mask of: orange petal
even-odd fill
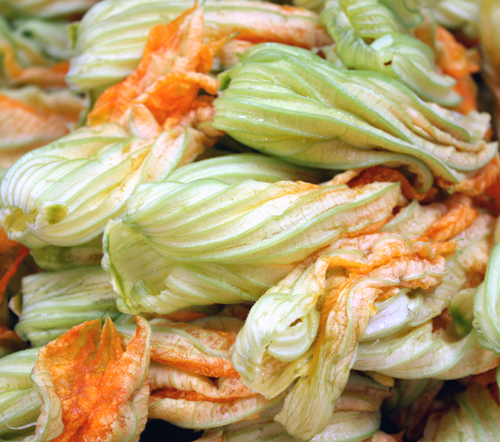
[[[108,317],[101,333],[101,320],[89,321],[70,330],[41,349],[37,361],[33,374],[34,383],[41,390],[49,413],[43,413],[39,420],[37,433],[45,426],[52,427],[57,437],[51,440],[59,442],[96,440],[103,441],[138,440],[147,418],[147,402],[149,394],[147,375],[149,364],[149,327],[143,319],[137,318],[138,327],[130,343],[124,352],[120,338],[113,323]],[[58,408],[53,404],[60,404],[60,415],[51,415],[49,410]],[[48,402],[53,407],[47,407]]]
[[[12,145],[12,152],[10,149],[3,152],[0,161],[0,165],[4,167],[10,167],[20,156],[28,151],[46,144],[69,133],[68,121],[64,116],[45,110],[38,109],[11,98],[4,95],[0,94],[0,132],[2,136],[1,144],[8,147]]]
[[[212,377],[234,376],[239,377],[231,362],[231,352],[237,333],[233,332],[226,332],[208,329],[198,325],[182,323],[173,323],[167,320],[157,319],[151,321],[152,330],[151,347],[151,359],[162,364],[166,364],[192,373]],[[129,341],[128,329],[120,327],[120,334],[125,342]]]
[[[474,220],[480,215],[472,206],[472,200],[467,196],[456,194],[446,201],[447,211],[444,216],[433,223],[425,233],[424,236],[437,241],[446,241],[457,235],[471,225]]]
[[[473,110],[477,110],[477,86],[470,74],[480,71],[480,61],[476,52],[472,57],[470,52],[462,44],[458,42],[452,34],[441,26],[437,26],[436,32],[437,46],[437,61],[444,73],[449,75],[454,78],[457,82],[453,89],[464,98],[461,104],[454,109],[465,114]]]
[[[498,157],[494,157],[489,163],[477,171],[477,174],[472,178],[463,181],[457,184],[449,184],[438,178],[438,182],[442,187],[446,187],[450,193],[458,192],[470,196],[478,196],[484,193],[489,188],[499,181],[500,177],[500,165]]]
[[[135,71],[121,82],[109,88],[100,96],[88,118],[88,125],[97,125],[112,121],[124,123],[124,119],[134,104],[144,105],[150,112],[158,125],[163,127],[168,120],[168,129],[172,128],[183,116],[199,107],[208,105],[206,100],[198,101],[198,94],[201,88],[210,94],[216,94],[219,82],[206,74],[211,70],[214,53],[228,40],[228,36],[208,44],[204,43],[203,9],[192,7],[168,25],[158,24],[151,29],[141,62]]]

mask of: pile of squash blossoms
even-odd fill
[[[383,442],[500,441],[500,237],[500,163],[495,131],[495,100],[500,100],[500,2],[496,0],[298,0],[291,6],[256,0],[0,0],[0,356],[0,440],[5,441],[139,441],[148,420],[161,420],[192,431],[189,439],[208,442],[295,441]],[[154,435],[154,440],[174,440],[168,429]]]

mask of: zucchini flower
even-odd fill
[[[15,326],[15,330],[23,340],[28,340],[34,347],[42,346],[63,334],[71,328],[89,320],[97,319],[108,313],[113,320],[119,316],[116,306],[116,296],[109,281],[109,276],[99,267],[84,267],[56,272],[48,272],[31,275],[23,278],[20,296],[22,305],[19,321]]]
[[[388,393],[388,389],[381,386],[375,382],[353,373],[350,378],[342,395],[337,402],[336,409],[324,431],[316,435],[311,441],[368,442],[376,441],[383,442],[395,442],[392,438],[383,439],[379,431],[381,418],[380,410],[381,402]],[[287,433],[284,427],[272,419],[279,412],[280,404],[261,412],[257,420],[243,421],[228,425],[222,428],[206,431],[199,442],[206,441],[245,442],[278,440],[285,442],[295,442],[295,438]]]
[[[454,106],[460,103],[460,97],[452,89],[455,83],[453,78],[439,73],[436,69],[433,51],[424,43],[412,36],[403,24],[385,3],[381,0],[360,1],[356,0],[328,0],[320,17],[335,41],[337,51],[341,60],[346,67],[361,70],[370,70],[379,72],[389,76],[404,84],[424,100],[447,106]]]
[[[170,181],[141,187],[129,200],[127,212],[121,220],[109,222],[104,237],[104,268],[111,273],[114,288],[119,295],[118,305],[120,310],[128,313],[145,311],[165,314],[191,305],[230,304],[255,300],[290,272],[295,264],[340,236],[351,235],[387,221],[401,197],[398,184],[375,183],[352,191],[344,185],[324,186],[289,181],[265,182],[248,179],[225,184],[224,172],[219,179],[216,175],[184,183]],[[285,179],[298,172],[286,167],[279,174]],[[131,261],[131,251],[142,259]],[[223,160],[230,169],[231,158]],[[198,163],[207,165],[214,160]],[[177,177],[181,178],[183,168]]]
[[[276,419],[298,438],[309,439],[323,429],[343,388],[350,368],[398,378],[415,379],[427,378],[454,379],[486,371],[498,365],[498,358],[493,352],[483,349],[471,324],[464,328],[465,310],[472,311],[472,304],[455,299],[475,293],[475,288],[482,280],[491,247],[494,222],[493,218],[472,208],[470,199],[457,194],[444,202],[421,206],[415,202],[403,209],[377,233],[338,240],[326,249],[307,259],[278,284],[261,297],[252,308],[244,327],[237,337],[232,360],[246,385],[269,398],[277,396],[295,383]],[[413,239],[400,235],[400,230]]]
[[[24,156],[12,167],[2,181],[0,192],[3,204],[0,217],[10,238],[15,238],[29,247],[43,247],[47,245],[70,246],[83,244],[99,236],[110,218],[120,215],[124,208],[124,203],[138,184],[164,178],[178,166],[191,161],[200,149],[198,132],[187,128],[180,136],[174,131],[163,132],[159,137],[150,141],[128,135],[121,127],[115,124],[106,124],[94,129],[84,128]]]
[[[67,90],[46,91],[34,86],[28,86],[20,89],[0,89],[0,131],[2,135],[0,142],[0,166],[8,168],[18,159],[27,152],[56,140],[69,133],[73,124],[78,122],[80,115],[86,105],[85,100]]]
[[[65,47],[69,43],[67,35],[67,25],[60,23],[47,23],[35,19],[18,22],[13,29],[2,16],[0,19],[0,85],[5,86],[36,85],[44,87],[65,87],[65,82],[64,78],[70,65],[66,60],[70,55]],[[25,37],[26,33],[32,37]]]
[[[199,8],[190,10],[167,26],[159,25],[152,30],[141,64],[127,79],[106,91],[99,99],[89,117],[90,127],[84,128],[30,153],[19,160],[2,181],[1,197],[4,205],[4,223],[9,235],[34,248],[52,245],[64,247],[81,245],[98,237],[109,219],[121,215],[124,202],[138,184],[165,179],[175,168],[194,160],[205,146],[215,142],[218,132],[204,126],[211,117],[213,96],[198,96],[199,89],[215,94],[219,82],[205,74],[210,67],[212,53],[222,42],[203,43],[203,11]]]
[[[124,2],[117,0],[104,0],[95,5],[73,29],[75,53],[67,79],[70,85],[78,91],[90,91],[95,96],[99,95],[105,88],[118,82],[131,73],[138,65],[150,31],[156,24],[167,24],[188,8],[194,5],[195,1],[152,0],[144,1],[136,0]],[[243,52],[255,43],[271,41],[310,48],[331,43],[331,39],[319,21],[318,15],[305,9],[278,5],[261,1],[208,0],[203,3],[208,31],[207,38],[214,40],[233,34],[237,34],[234,40],[218,52],[215,64],[224,69],[236,63],[236,55]]]
[[[423,102],[409,89],[402,84],[384,75],[369,71],[350,71],[336,69],[326,61],[308,51],[276,44],[257,45],[246,52],[238,65],[221,76],[222,95],[215,101],[214,127],[225,131],[240,142],[263,152],[282,157],[294,163],[337,170],[365,168],[383,163],[391,167],[405,166],[416,175],[418,191],[425,192],[432,186],[433,175],[449,183],[458,183],[476,175],[479,169],[494,160],[498,144],[483,141],[489,126],[489,116],[472,111],[466,116]]]
[[[462,197],[454,196],[442,206],[436,203],[421,207],[415,204],[402,210],[392,223],[382,227],[387,231],[397,231],[401,229],[419,236],[434,238],[456,245],[455,253],[448,253],[446,261],[447,274],[443,276],[441,284],[430,290],[421,290],[401,294],[392,301],[377,304],[378,313],[370,322],[359,346],[354,368],[361,370],[373,370],[384,375],[408,379],[432,378],[443,379],[454,379],[486,371],[498,364],[498,359],[492,351],[485,350],[480,344],[478,333],[472,327],[474,298],[478,286],[483,280],[492,246],[494,220],[490,215],[480,214],[469,206],[470,202]]]
[[[32,382],[43,400],[42,413],[38,419],[35,433],[39,441],[48,441],[57,437],[70,439],[77,434],[83,439],[91,440],[98,437],[100,440],[117,441],[127,440],[138,441],[147,419],[147,403],[149,395],[149,385],[147,381],[149,362],[149,347],[150,331],[147,322],[137,317],[137,329],[125,351],[113,324],[108,318],[100,334],[101,320],[96,320],[87,322],[72,329],[40,350],[32,376]]]
[[[0,8],[3,14],[9,17],[26,16],[36,16],[42,18],[58,18],[70,16],[83,13],[89,9],[89,8],[100,0],[0,0]]]
[[[238,336],[232,358],[235,367],[249,386],[267,397],[273,397],[283,391],[297,379],[295,385],[285,399],[284,406],[275,419],[284,425],[289,433],[306,440],[323,430],[346,383],[350,368],[355,361],[358,344],[366,329],[370,318],[377,313],[373,303],[378,299],[389,299],[403,289],[422,287],[428,289],[439,284],[445,272],[444,257],[435,254],[436,246],[413,243],[403,236],[383,233],[338,240],[325,250],[305,261],[286,278],[260,298],[251,310],[244,327]]]
[[[423,442],[439,442],[480,441],[478,440],[491,441],[500,439],[500,431],[498,425],[500,418],[500,407],[490,391],[485,387],[474,384],[465,391],[454,396],[455,403],[447,413],[442,413],[431,416],[425,429],[424,436],[420,441]]]

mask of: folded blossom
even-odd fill
[[[181,427],[197,429],[215,427],[247,419],[279,402],[281,398],[267,400],[261,395],[250,390],[242,384],[230,361],[230,355],[236,334],[243,324],[241,320],[228,316],[214,316],[196,320],[189,323],[182,323],[156,319],[149,321],[152,327],[151,356],[150,382],[151,394],[149,400],[148,417],[152,419],[162,419]],[[124,324],[118,327],[126,343],[130,338],[128,325]]]
[[[404,166],[416,176],[416,187],[419,192],[426,192],[432,185],[434,176],[452,184],[474,177],[482,167],[493,160],[496,154],[496,144],[485,141],[484,137],[489,128],[489,116],[472,111],[465,116],[423,101],[401,83],[377,72],[338,69],[319,57],[305,50],[276,44],[255,46],[245,53],[239,64],[221,76],[222,93],[215,103],[214,125],[246,145],[299,164],[338,170],[365,168],[381,164],[392,167]]]
[[[344,386],[350,368],[372,372],[387,376],[408,379],[436,378],[441,379],[454,379],[486,371],[499,364],[495,353],[480,347],[478,336],[463,311],[472,311],[472,304],[458,299],[473,295],[483,278],[492,244],[494,221],[492,216],[476,212],[467,196],[456,195],[443,202],[420,206],[416,201],[404,208],[377,233],[338,240],[321,252],[307,259],[278,284],[261,297],[252,308],[244,327],[237,337],[232,360],[246,385],[269,398],[281,394],[294,383],[276,420],[286,426],[288,432],[307,440],[323,429]]]
[[[257,301],[236,341],[233,362],[246,383],[253,389],[271,397],[283,391],[298,378],[295,385],[285,399],[284,406],[276,418],[292,434],[304,439],[309,439],[324,429],[347,380],[350,368],[354,362],[358,344],[366,329],[370,318],[376,314],[375,300],[391,298],[404,288],[430,288],[438,284],[445,273],[443,256],[434,256],[432,249],[421,248],[404,237],[390,234],[373,234],[352,239],[338,240],[318,256],[307,260],[280,283]],[[305,409],[314,410],[314,414],[306,413]],[[269,318],[280,318],[277,322]]]
[[[394,442],[392,438],[383,439],[382,434],[379,430],[381,421],[380,407],[383,400],[388,394],[388,389],[369,379],[353,373],[350,377],[342,396],[336,402],[336,410],[332,415],[329,423],[323,432],[318,434],[310,440],[316,442],[335,440],[358,442],[365,441]],[[287,433],[285,428],[273,419],[279,411],[281,403],[261,412],[257,419],[237,422],[218,429],[206,430],[203,436],[197,441],[223,442],[231,442],[235,441],[248,442],[259,440],[279,440],[285,442],[295,442],[295,438]]]

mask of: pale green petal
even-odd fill
[[[51,245],[67,247],[83,244],[99,236],[110,219],[122,213],[125,201],[140,183],[163,179],[177,167],[192,160],[201,149],[194,130],[187,129],[180,135],[167,131],[151,142],[128,136],[119,125],[109,124],[100,127],[82,129],[26,155],[13,166],[2,181],[1,198],[4,206],[0,217],[10,237],[30,247],[40,247]]]
[[[353,369],[376,371],[388,376],[406,379],[432,378],[443,379],[458,379],[475,373],[485,371],[496,366],[496,359],[494,353],[483,348],[478,343],[477,334],[473,331],[464,338],[457,340],[453,336],[442,331],[433,333],[431,321],[422,325],[408,330],[383,340],[363,343],[359,345],[356,359],[354,363]]]
[[[9,439],[16,436],[25,436],[30,433],[33,433],[36,422],[40,413],[42,402],[40,398],[33,388],[30,377],[37,358],[39,348],[20,351],[0,359],[0,414],[2,418],[0,421],[0,437]]]
[[[55,272],[48,272],[31,275],[23,278],[21,291],[22,295],[22,312],[15,329],[21,338],[30,341],[32,345],[42,346],[63,334],[71,328],[86,321],[100,318],[107,314],[114,320],[119,314],[116,308],[116,295],[112,289],[107,273],[99,267],[83,267],[75,269]]]
[[[143,236],[156,252],[168,259],[188,263],[206,262],[240,264],[288,264],[300,261],[315,251],[329,244],[341,235],[358,231],[371,224],[385,219],[399,202],[400,192],[398,184],[374,183],[359,189],[351,189],[343,185],[322,187],[304,183],[282,182],[271,184],[248,180],[230,185],[214,179],[203,179],[184,184],[170,182],[142,185],[127,202],[127,210],[121,222]]]
[[[391,167],[406,165],[418,178],[417,187],[424,192],[432,185],[432,174],[450,182],[458,182],[473,175],[481,167],[492,159],[496,151],[496,143],[488,143],[481,139],[489,125],[489,115],[471,112],[467,117],[424,102],[402,84],[384,75],[369,71],[349,71],[336,69],[324,60],[308,51],[278,44],[256,45],[244,54],[240,63],[221,77],[223,93],[215,102],[216,112],[213,124],[244,144],[267,153],[282,157],[292,162],[317,167],[336,169],[362,168],[380,164]]]
[[[446,211],[445,205],[438,203],[433,203],[425,206],[421,205],[414,199],[411,204],[401,209],[399,213],[390,221],[379,230],[383,232],[391,232],[403,234],[409,237],[422,237],[429,227],[442,216],[443,216]]]
[[[282,400],[281,396],[268,400],[258,395],[225,402],[205,402],[182,400],[176,400],[168,398],[159,400],[150,405],[147,416],[151,419],[163,419],[183,428],[200,429],[222,426],[247,419],[267,408],[271,407]]]
[[[118,221],[109,221],[105,232],[103,268],[110,273],[113,288],[119,297],[117,302],[119,310],[125,313],[136,314],[143,312],[151,312],[166,314],[191,306],[211,305],[215,303],[232,304],[256,300],[268,289],[285,277],[293,267],[289,265],[270,265],[262,266],[201,263],[181,264],[165,258],[155,252],[143,237]]]
[[[496,245],[493,249],[490,256],[484,283],[478,287],[474,302],[474,317],[473,324],[478,333],[480,343],[486,348],[494,351],[500,354],[500,326],[499,322],[500,312],[500,245]]]
[[[252,179],[256,181],[273,183],[279,181],[302,181],[312,183],[318,183],[322,180],[321,174],[313,169],[304,168],[287,163],[279,159],[273,158],[258,154],[247,153],[243,154],[231,155],[196,162],[183,166],[172,173],[167,180],[183,183],[185,184],[199,179],[214,178],[227,184],[231,184],[248,179]]]
[[[477,288],[468,288],[461,290],[452,297],[449,307],[449,312],[453,320],[453,323],[458,336],[462,338],[471,332],[473,326],[474,308],[474,299],[476,296]]]
[[[36,361],[39,349],[37,348],[31,348],[33,349],[23,350],[4,357],[0,358],[0,391],[3,392],[28,389],[32,387],[30,376]]]
[[[386,338],[394,334],[405,327],[415,316],[421,309],[424,303],[423,295],[418,292],[410,296],[407,289],[402,289],[399,294],[382,302],[377,302],[374,304],[377,309],[377,314],[371,318],[361,341],[362,342]]]

